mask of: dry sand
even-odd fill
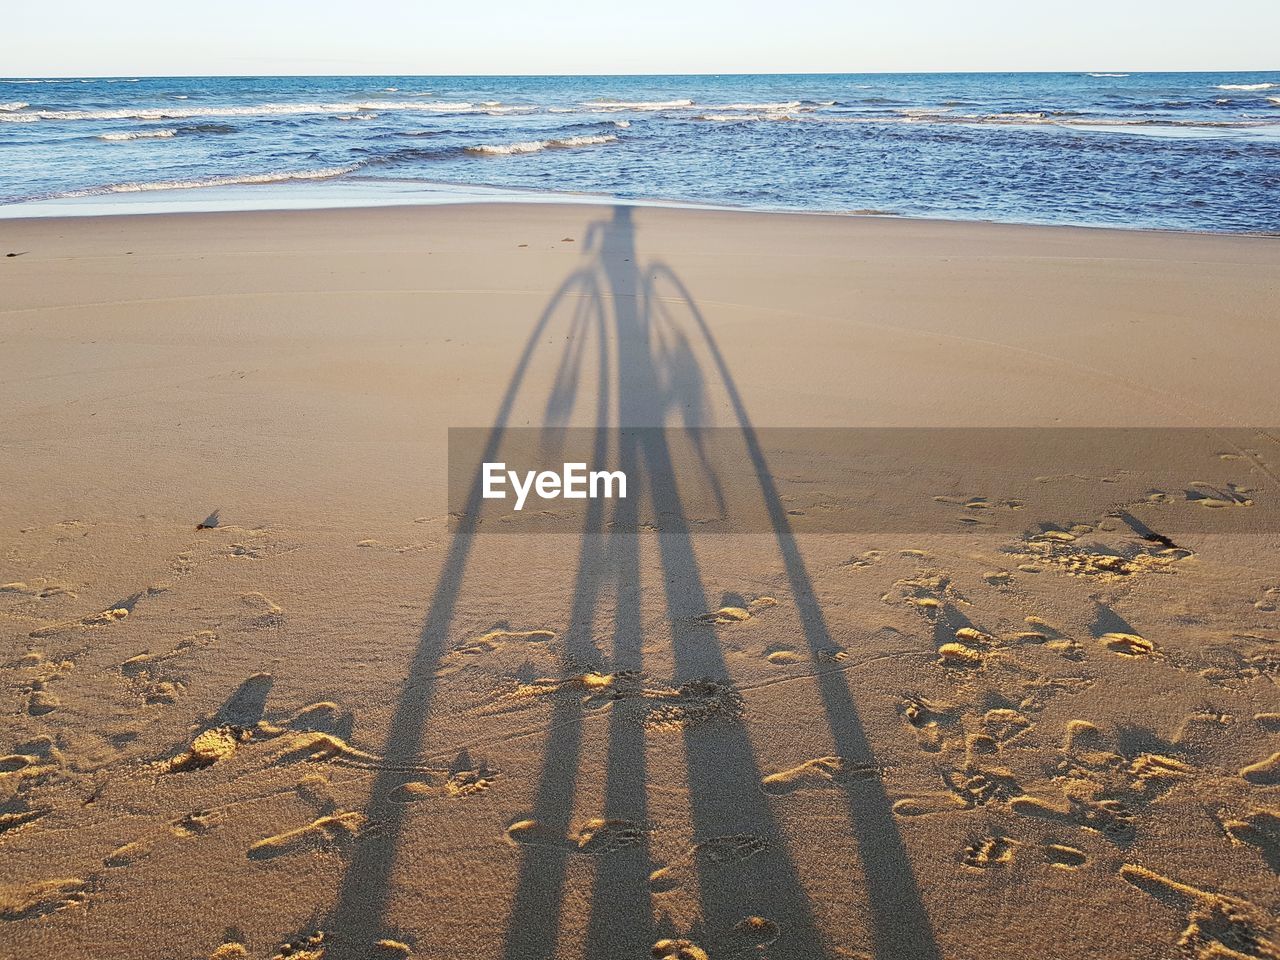
[[[446,428],[662,421],[731,427],[1280,425],[1280,242],[1270,239],[605,207],[495,206],[5,222],[0,261],[0,953],[4,958],[810,958],[1280,958],[1280,538],[1273,532],[1144,537],[1108,516],[1043,516],[1010,498],[997,462],[984,489],[941,488],[918,500],[918,526],[898,533],[805,534],[799,508],[765,534],[610,533],[532,537],[449,531],[444,493]],[[1263,435],[1219,453],[1211,504],[1227,517],[1276,504],[1280,442]],[[1143,516],[1186,505],[1209,475],[1188,474]],[[961,521],[1022,508],[1014,534]],[[1107,495],[1106,477],[1057,477]]]

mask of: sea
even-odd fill
[[[482,77],[478,76],[6,78],[0,81],[0,216],[421,203],[495,199],[616,200],[772,210],[877,214],[887,216],[1235,232],[1280,233],[1280,70],[1249,73],[1004,73]]]

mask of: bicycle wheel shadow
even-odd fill
[[[710,326],[677,273],[662,261],[638,261],[633,210],[617,205],[584,236],[583,263],[558,287],[529,334],[487,437],[483,460],[496,461],[515,406],[550,325],[565,321],[568,331],[543,409],[544,426],[558,427],[585,417],[602,427],[707,427],[722,409],[741,441],[808,645],[813,653],[835,646],[756,431]],[[702,616],[713,607],[695,548],[694,524],[680,495],[679,473],[686,463],[675,455],[663,430],[596,431],[596,462],[604,462],[609,442],[634,489],[625,500],[587,502],[566,628],[559,647],[565,675],[591,661],[611,675],[640,676],[646,630],[668,639],[676,689],[733,689],[715,627]],[[832,936],[821,929],[761,784],[762,774],[745,722],[680,724],[700,921],[687,935],[717,956],[748,916],[766,917],[779,932],[769,956],[807,958],[831,955]],[[351,957],[382,934],[405,811],[384,802],[421,750],[433,693],[431,679],[443,654],[479,527],[481,492],[479,477],[468,492],[389,731],[386,768],[375,777],[367,816],[381,827],[356,847],[327,928],[341,932],[333,956]],[[676,931],[655,916],[654,860],[649,849],[647,751],[653,734],[617,708],[608,714],[601,809],[594,829],[610,828],[623,838],[594,859],[584,953],[591,958],[642,956]],[[502,943],[506,960],[556,957],[568,881],[574,858],[593,852],[593,833],[573,830],[588,718],[580,697],[561,697],[552,706],[532,810],[539,842],[518,844],[519,870]],[[939,955],[888,797],[878,781],[847,793],[849,832],[857,845],[876,958],[931,960]],[[842,757],[868,759],[872,752],[844,673],[830,671],[813,676],[831,739]],[[657,558],[656,581],[662,584],[663,623],[642,629],[642,546]],[[709,842],[746,838],[759,843],[727,869]],[[723,482],[697,445],[694,465],[723,507]],[[647,500],[661,520],[658,532],[642,529],[639,504]],[[594,636],[602,620],[610,625],[603,657]]]

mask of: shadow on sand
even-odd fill
[[[707,418],[709,384],[724,396],[742,440],[809,648],[815,654],[835,646],[741,395],[706,320],[677,274],[662,262],[638,263],[632,209],[620,206],[591,226],[583,244],[584,262],[557,289],[528,336],[494,418],[482,459],[496,460],[516,402],[551,322],[568,320],[570,330],[544,410],[546,427],[562,425],[577,406],[593,361],[595,423],[608,426],[702,425]],[[698,618],[711,608],[675,480],[675,464],[661,430],[618,432],[618,466],[641,484],[663,521],[661,533],[638,534],[637,493],[618,501],[590,500],[576,565],[572,604],[561,654],[567,663],[600,659],[593,630],[606,621],[609,672],[642,669],[641,546],[656,547],[677,685],[706,678],[727,681],[728,673],[714,627]],[[724,870],[695,863],[702,926],[690,935],[713,955],[738,922],[751,914],[770,918],[782,931],[769,956],[805,958],[829,957],[844,940],[839,931],[821,929],[760,783],[762,773],[744,723],[687,726],[682,732],[692,832],[696,840],[747,835],[765,840],[764,851]],[[332,957],[360,957],[384,931],[406,808],[386,801],[422,752],[434,676],[443,654],[475,541],[482,497],[477,479],[447,553],[390,727],[385,764],[373,783],[368,817],[380,823],[354,850],[326,928],[334,931]],[[845,787],[848,824],[862,869],[829,863],[823,868],[862,884],[871,919],[871,947],[878,960],[933,960],[939,955],[884,787],[875,780]],[[596,860],[585,956],[604,959],[648,956],[656,940],[672,934],[655,922],[649,875],[655,868],[643,833],[632,846]],[[570,844],[522,845],[518,880],[503,939],[507,960],[555,957],[571,851]],[[569,838],[582,758],[584,710],[576,698],[556,698],[532,812],[543,834]],[[646,823],[646,729],[615,710],[609,714],[602,819]],[[845,758],[865,760],[873,755],[843,671],[813,676],[836,751]]]

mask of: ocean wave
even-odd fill
[[[687,99],[664,101],[634,101],[602,100],[582,102],[582,106],[593,110],[603,110],[614,111],[618,110],[655,111],[667,110],[693,106],[694,101]]]
[[[802,106],[802,101],[787,101],[789,102],[754,103],[704,104],[709,109],[720,112],[740,111],[761,112],[774,112],[794,110]]]
[[[899,108],[895,112],[903,116],[910,118],[922,119],[943,118],[950,116],[953,112],[953,108],[947,107],[939,108]]]
[[[1273,89],[1277,87],[1277,83],[1266,82],[1251,84],[1219,84],[1216,89],[1243,91],[1259,91]]]
[[[1280,97],[1268,97],[1267,99],[1274,104],[1280,105]]]
[[[1088,76],[1094,78],[1126,78],[1130,76],[1130,74],[1124,73],[1117,73],[1095,72],[1093,73],[1089,73]]]
[[[295,171],[279,171],[263,173],[178,180],[119,183],[54,194],[46,199],[60,199],[79,198],[121,193],[129,193],[242,185],[268,184],[298,181],[331,179],[360,169],[360,163],[347,166]]]
[[[175,128],[154,130],[118,132],[99,134],[96,139],[107,141],[129,141],[143,139],[167,139],[176,136],[178,132]]]
[[[761,112],[757,113],[739,112],[732,113],[708,113],[695,115],[693,119],[698,121],[719,122],[729,123],[734,122],[786,121],[795,119],[790,114],[779,112]]]
[[[466,153],[489,155],[509,155],[531,153],[549,149],[561,149],[608,144],[618,140],[616,135],[597,135],[593,136],[579,136],[556,139],[526,141],[497,145],[477,145],[464,148]]]
[[[1277,121],[1264,119],[1225,120],[1221,121],[1141,117],[1130,118],[1094,117],[1069,112],[1017,112],[990,114],[960,114],[918,111],[912,114],[848,116],[808,115],[789,119],[822,124],[926,124],[978,126],[1055,126],[1096,128],[1103,127],[1126,128],[1158,127],[1220,129],[1244,129],[1275,126]]]
[[[237,132],[237,127],[224,123],[210,123],[206,122],[182,125],[178,127],[179,133],[184,134],[228,134]]]
[[[13,112],[21,110],[29,106],[29,103],[24,101],[13,101],[9,102],[0,103],[0,112]]]
[[[140,81],[136,78],[37,78],[8,78],[0,79],[0,83],[19,84],[61,84],[78,83],[85,84],[98,82],[107,83],[136,83]]]
[[[234,107],[126,108],[111,110],[39,110],[20,114],[0,113],[0,122],[43,120],[48,121],[168,120],[206,117],[234,117],[349,114],[362,111],[406,111],[453,114],[484,111],[470,103],[437,101],[430,102],[307,103],[289,104],[273,103]]]

